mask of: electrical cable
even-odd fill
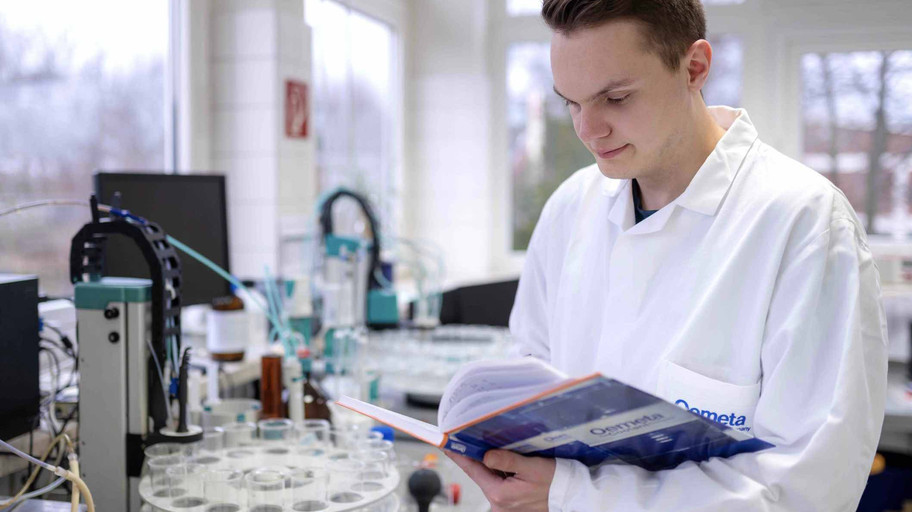
[[[58,326],[56,326],[50,321],[42,319],[42,325],[50,329],[56,333],[60,337],[60,342],[66,349],[68,353],[75,354],[74,347],[71,340],[69,338]]]
[[[30,454],[34,452],[34,432],[36,425],[32,425],[29,430],[29,444],[28,453]],[[32,471],[31,463],[29,463],[27,467],[27,473]]]
[[[11,506],[26,500],[29,499],[41,496],[50,492],[62,485],[67,479],[64,477],[60,477],[50,484],[40,489],[24,494],[15,500],[7,504],[7,506]]]
[[[76,512],[78,509],[80,493],[78,487],[74,485],[72,488],[71,497],[71,511]],[[79,467],[78,458],[74,456],[70,458],[70,467],[73,472],[78,475],[79,473]]]
[[[78,491],[83,495],[87,508],[87,512],[95,512],[94,502],[90,490],[82,479],[76,474],[71,471],[67,471],[65,474],[67,479],[74,483],[78,487]]]
[[[68,435],[64,434],[60,434],[54,438],[48,446],[47,449],[41,457],[43,459],[47,459],[54,447],[60,445],[60,451],[63,451],[63,446],[64,444],[71,453],[75,453],[76,447]],[[22,488],[17,495],[24,493],[32,484],[37,477],[41,468],[35,468],[35,469],[31,476]],[[0,510],[9,505],[0,504]],[[13,453],[7,455],[17,455]]]
[[[43,351],[47,353],[49,357],[53,359],[56,367],[56,373],[53,377],[54,382],[49,395],[47,402],[41,405],[47,407],[48,418],[48,422],[52,430],[56,435],[59,431],[59,425],[54,417],[54,411],[56,403],[56,396],[61,391],[60,384],[60,377],[61,373],[59,361],[53,351],[47,347],[39,344],[39,354]]]
[[[73,357],[71,353],[67,349],[60,340],[40,335],[39,339],[48,343],[54,348],[58,349],[61,352],[68,357]]]
[[[147,346],[153,358],[162,386],[162,391],[165,405],[170,404],[168,393],[165,388],[165,382],[162,369],[151,343],[151,339],[146,339]],[[167,406],[166,409],[168,419],[169,423],[172,419],[171,407]]]
[[[54,365],[54,371],[52,372],[53,384],[50,391],[52,395],[58,393],[59,389],[61,370],[59,360],[50,347],[39,343],[39,354],[43,352],[48,354],[49,358]]]
[[[89,206],[89,202],[77,200],[57,199],[53,199],[49,200],[41,200],[20,204],[6,209],[0,210],[0,217],[24,210],[41,206],[53,205],[62,206]]]
[[[79,362],[76,347],[62,331],[57,327],[53,325],[45,319],[42,323],[43,327],[47,327],[58,335],[60,339],[58,340],[48,337],[40,336],[41,339],[53,344],[57,348],[61,350],[64,354],[73,359],[73,365],[70,369],[70,373],[67,385],[64,387],[69,387],[73,385],[78,371]]]
[[[54,412],[55,403],[52,403],[46,410],[48,423],[50,426],[55,438],[59,436],[62,432],[59,422],[56,418]],[[63,450],[58,450],[58,462],[54,464],[59,466],[59,460]]]
[[[55,446],[59,443],[65,443],[69,452],[69,459],[72,467],[78,468],[78,459],[75,453],[75,446],[67,434],[61,434],[53,439],[42,457],[43,461],[26,454],[1,439],[0,444],[18,456],[37,464],[39,467],[34,470],[26,483],[17,495],[6,502],[0,504],[0,511],[18,503],[26,495],[25,491],[31,486],[42,468],[47,470],[74,483],[85,498],[88,511],[94,512],[94,503],[89,490],[78,474],[71,470],[67,470],[61,467],[48,464],[45,461]]]
[[[0,446],[1,446],[7,449],[11,452],[24,459],[43,468],[53,472],[56,468],[53,466],[28,454],[25,453],[13,446],[2,440],[0,440]],[[50,449],[49,447],[48,453],[50,453]]]
[[[65,434],[67,427],[69,423],[75,416],[78,411],[78,407],[73,407],[71,411],[64,420],[60,430],[60,435]],[[74,451],[75,453],[75,448]]]

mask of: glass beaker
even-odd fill
[[[291,473],[290,483],[291,508],[297,512],[313,512],[328,509],[328,482],[329,478],[327,470],[322,468],[309,468],[305,469],[297,469]]]
[[[225,469],[215,469],[206,472],[203,478],[204,496],[209,505],[205,511],[210,512],[239,512],[245,505],[245,498],[243,484],[243,473],[237,470]]]
[[[282,512],[285,500],[286,474],[275,468],[258,468],[247,474],[245,478],[247,486],[249,512]]]
[[[256,439],[257,427],[254,423],[244,422],[236,422],[227,424],[222,427],[225,435],[225,446],[230,448],[255,445]]]

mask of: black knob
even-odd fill
[[[110,308],[108,308],[104,310],[104,316],[105,318],[110,320],[111,319],[117,318],[119,316],[119,312],[118,308],[114,307]]]
[[[413,473],[409,478],[408,487],[410,493],[417,503],[419,512],[428,512],[432,500],[442,492],[442,483],[438,474],[434,471],[430,469],[419,469]]]
[[[119,341],[120,337],[119,333],[115,332],[111,332],[108,336],[108,338],[109,342],[113,343],[117,343]]]

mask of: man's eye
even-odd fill
[[[607,97],[606,99],[608,103],[613,104],[620,104],[624,102],[628,99],[630,95],[629,94],[619,98],[615,98]]]

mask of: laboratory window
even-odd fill
[[[305,5],[306,21],[313,29],[313,121],[317,142],[317,165],[321,192],[325,192],[341,186],[353,189],[366,196],[374,206],[387,235],[395,229],[400,197],[399,188],[400,159],[398,155],[396,137],[401,122],[396,114],[399,94],[397,44],[397,33],[390,25],[333,0],[306,0]]]
[[[507,0],[506,4],[507,14],[510,16],[516,16],[539,15],[542,7],[542,0]]]
[[[743,76],[743,44],[741,36],[730,34],[712,34],[707,37],[713,49],[712,60],[709,77],[702,90],[707,105],[723,105],[740,108]]]
[[[827,52],[807,53],[801,57],[803,162],[820,172],[843,191],[864,223],[868,233],[892,234],[898,237],[908,237],[910,223],[910,174],[912,170],[912,51],[895,50],[891,51]]]
[[[6,2],[0,21],[0,135],[0,209],[40,199],[79,199],[87,202],[93,188],[92,175],[96,170],[162,170],[165,166],[166,114],[164,92],[168,73],[169,2],[150,0],[125,3],[118,0],[84,0],[77,2],[34,0],[27,2]],[[0,272],[39,274],[42,292],[52,295],[71,295],[67,264],[71,238],[90,217],[88,207],[68,206],[35,208],[0,218]]]

